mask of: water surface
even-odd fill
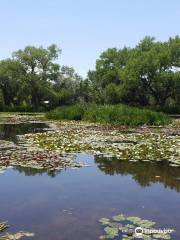
[[[109,159],[101,156],[97,157],[83,154],[77,154],[78,161],[89,163],[90,167],[82,168],[78,170],[66,169],[56,172],[49,172],[27,168],[18,167],[11,169],[0,175],[0,220],[4,221],[8,220],[11,226],[10,231],[14,232],[22,230],[36,233],[34,240],[97,240],[99,236],[103,234],[103,229],[98,220],[103,217],[111,217],[116,214],[123,213],[130,216],[134,215],[139,217],[156,221],[159,228],[175,228],[176,232],[173,236],[174,240],[180,240],[180,168],[174,168],[169,166],[166,162],[162,163],[134,162],[120,161],[116,159]],[[1,125],[1,138],[10,140],[14,140],[17,134],[21,134],[29,132],[43,131],[45,126],[34,125],[29,128],[25,125],[20,128],[15,125]]]
[[[0,200],[0,215],[2,220],[8,220],[12,226],[11,231],[25,230],[37,233],[34,239],[43,240],[68,240],[72,239],[77,240],[82,239],[93,240],[98,239],[98,236],[103,234],[103,230],[98,221],[100,217],[110,217],[121,212],[128,215],[136,215],[146,219],[151,219],[157,221],[159,227],[177,228],[173,239],[180,240],[180,170],[171,168],[166,165],[154,164],[143,164],[119,162],[115,164],[106,159],[93,158],[93,156],[83,155],[78,155],[78,160],[90,163],[90,167],[77,170],[64,170],[54,175],[23,168],[10,169],[5,173],[0,176],[0,187],[1,191]],[[158,178],[154,177],[158,174]]]
[[[17,135],[20,135],[28,133],[33,133],[42,132],[46,130],[47,130],[48,126],[44,123],[39,122],[36,122],[32,123],[21,123],[17,124],[7,123],[0,124],[0,140],[6,140],[17,141]]]

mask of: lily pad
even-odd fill
[[[118,222],[123,221],[126,219],[123,214],[120,214],[112,217],[113,220]]]
[[[105,227],[104,230],[106,233],[108,238],[112,239],[116,237],[117,236],[118,236],[119,229],[118,228],[110,227]]]
[[[136,240],[137,236],[135,230],[138,227],[140,227],[147,230],[153,230],[157,231],[155,227],[156,223],[155,222],[150,220],[142,219],[140,217],[134,216],[130,216],[126,217],[126,216],[122,214],[118,214],[118,215],[112,217],[112,219],[107,218],[103,218],[99,220],[102,225],[106,225],[103,231],[107,234],[101,236],[105,237],[101,239],[117,239],[117,237],[121,240],[130,240],[135,238]],[[171,239],[171,235],[164,232],[163,233],[155,234],[151,234],[150,231],[144,231],[141,237],[141,239],[146,240],[155,240],[162,239],[169,240]]]
[[[103,225],[108,225],[110,222],[111,221],[107,218],[102,218],[98,221]]]

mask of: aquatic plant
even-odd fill
[[[88,105],[81,105],[76,105],[60,107],[52,111],[47,113],[46,116],[48,119],[61,120],[83,120],[92,122],[105,123],[115,124],[122,125],[136,126],[145,124],[152,125],[162,125],[166,124],[170,122],[170,120],[167,115],[157,112],[146,109],[142,109],[133,107],[130,107],[126,105],[98,105],[94,104]]]
[[[107,238],[113,239],[118,236],[118,232],[119,232],[118,228],[114,227],[110,227],[108,226],[104,228],[104,232],[105,231],[107,236],[109,237]]]
[[[112,157],[114,156],[122,160],[143,161],[169,161],[170,164],[180,165],[180,140],[179,135],[169,135],[168,133],[151,131],[147,132],[137,132],[125,133],[121,131],[114,129],[108,131],[94,127],[85,128],[86,124],[82,125],[73,125],[68,123],[64,124],[62,123],[57,131],[53,132],[49,132],[34,134],[27,134],[24,136],[25,140],[24,141],[28,142],[30,147],[35,147],[43,149],[49,151],[56,151],[66,153],[74,153],[83,152],[92,154],[97,155],[104,154],[102,155]]]
[[[10,227],[7,222],[0,222],[0,240],[18,240],[25,237],[34,237],[35,234],[33,233],[21,231],[18,232],[13,234],[11,232],[11,234],[7,232],[5,234],[4,231],[5,231]]]
[[[170,128],[149,128],[145,127],[141,128],[135,128],[117,127],[110,125],[105,125],[90,123],[70,121],[70,122],[53,123],[53,131],[21,135],[18,136],[18,143],[14,143],[9,141],[0,140],[0,173],[3,173],[7,167],[14,166],[18,166],[29,167],[37,169],[45,169],[48,171],[53,171],[62,169],[68,167],[75,168],[79,168],[86,165],[75,162],[75,157],[77,153],[83,153],[92,154],[96,156],[102,155],[110,158],[115,157],[120,160],[139,161],[168,161],[171,166],[176,167],[180,167],[180,142],[179,133],[177,127],[169,129]]]
[[[121,221],[125,220],[125,218],[123,214],[120,214],[115,216],[114,215],[113,220],[118,222]]]
[[[59,153],[56,151],[51,151],[43,149],[36,148],[30,147],[26,142],[18,145],[12,143],[8,141],[1,141],[0,139],[0,174],[10,167],[15,166],[27,167],[42,170],[40,169],[50,171],[58,171],[64,168],[71,168],[76,169],[86,165],[75,161],[75,156],[74,154],[66,153]]]
[[[0,232],[2,232],[8,228],[9,228],[8,222],[0,222]]]
[[[103,225],[109,225],[110,221],[108,218],[102,218],[98,221]]]
[[[144,240],[150,240],[157,239],[155,240],[162,239],[170,240],[171,238],[171,234],[165,232],[159,233],[148,232],[147,230],[158,230],[156,229],[155,228],[156,222],[149,220],[139,218],[141,217],[134,216],[130,216],[126,217],[125,215],[121,214],[114,216],[111,219],[107,218],[102,218],[98,221],[103,225],[105,235],[100,236],[99,239],[112,239],[129,240],[133,239],[137,237],[137,234],[135,229],[139,227],[142,229],[146,230],[141,233],[139,237]]]

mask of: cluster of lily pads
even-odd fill
[[[116,157],[122,160],[139,161],[160,161],[164,160],[168,161],[175,166],[180,166],[180,139],[179,135],[170,135],[163,132],[154,132],[150,131],[144,132],[124,132],[117,129],[113,129],[103,130],[98,128],[86,127],[87,128],[80,126],[69,124],[60,126],[58,130],[52,132],[48,132],[33,134],[26,134],[25,137],[30,147],[33,146],[49,151],[58,151],[62,153],[76,153],[81,152],[90,153],[95,155],[99,155],[103,154],[105,156],[112,157]]]
[[[5,232],[9,227],[8,223],[6,222],[0,222],[0,240],[18,240],[25,237],[34,237],[35,234],[33,233],[21,231],[17,232],[18,233],[11,234],[7,232]]]
[[[139,237],[144,240],[160,240],[158,239],[164,240],[162,239],[170,240],[171,238],[171,234],[161,231],[163,232],[153,231],[159,229],[155,229],[156,222],[149,220],[142,219],[136,216],[131,216],[127,217],[123,214],[118,214],[120,215],[113,216],[112,219],[106,218],[101,218],[99,221],[103,226],[105,234],[99,237],[99,239],[111,239],[128,240],[132,240],[138,238],[137,234],[136,229],[139,228],[143,229]],[[172,232],[174,231],[173,229]]]
[[[17,145],[13,143],[8,141],[0,140],[0,173],[2,173],[8,168],[12,166],[31,167],[29,168],[40,169],[44,169],[48,171],[56,171],[60,170],[64,168],[79,168],[85,165],[83,164],[75,161],[75,156],[74,154],[70,154],[62,153],[55,151],[49,151],[42,149],[36,148],[32,148],[28,147],[28,144],[23,144],[21,141],[21,144]]]
[[[18,166],[30,168],[40,170],[45,170],[49,172],[57,172],[62,169],[67,168],[79,168],[86,165],[75,161],[75,154],[64,152],[58,152],[60,151],[42,149],[38,147],[32,147],[32,146],[23,135],[18,136],[18,143],[11,142],[13,141],[0,140],[0,174],[5,172],[6,169],[14,166]],[[36,121],[37,117],[33,116],[9,115],[10,116],[5,116],[6,122],[10,123],[19,124],[19,123]],[[49,122],[51,132],[54,129],[55,125]]]
[[[138,129],[130,129],[124,126],[115,127],[115,126],[81,122],[75,122],[59,122],[48,123],[50,126],[53,125],[53,130],[41,133],[26,134],[18,136],[18,144],[8,141],[0,140],[0,173],[4,171],[7,167],[14,166],[20,166],[41,169],[46,169],[49,171],[59,170],[67,167],[78,168],[84,166],[83,164],[75,162],[75,157],[76,153],[89,153],[97,156],[102,154],[106,157],[116,157],[117,159],[133,161],[160,161],[164,160],[169,162],[173,167],[180,167],[180,139],[178,131],[179,127],[173,128],[149,128],[145,127]],[[30,121],[35,118],[32,116],[22,116],[15,116],[10,120],[17,118],[16,121]]]

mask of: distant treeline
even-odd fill
[[[50,109],[63,105],[71,105],[77,103],[116,104],[122,103],[134,106],[146,107],[173,113],[180,113],[180,37],[177,36],[165,42],[160,42],[150,37],[145,37],[136,47],[132,48],[125,47],[121,49],[111,48],[102,53],[96,63],[95,70],[89,71],[86,79],[84,79],[77,74],[74,69],[66,66],[62,66],[56,63],[61,51],[56,45],[52,45],[46,48],[29,46],[12,54],[12,58],[0,61],[0,111],[42,111]]]

